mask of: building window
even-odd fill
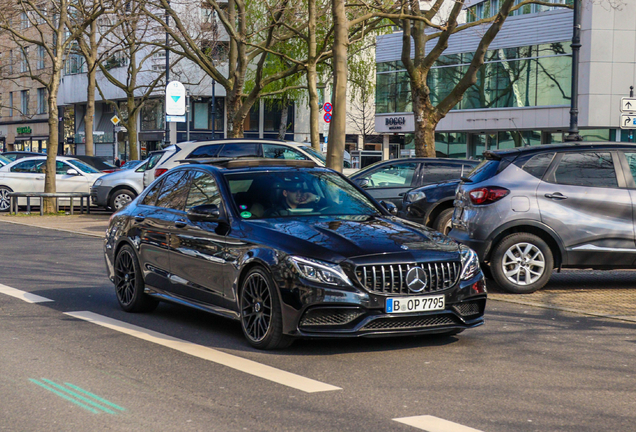
[[[47,111],[47,104],[46,89],[44,88],[39,88],[38,90],[37,88],[38,101],[37,110],[37,114],[45,114]]]
[[[13,96],[13,92],[10,92],[9,95],[9,117],[13,117],[13,111],[14,105]]]
[[[147,131],[150,130],[164,130],[164,119],[165,119],[163,103],[162,99],[152,99],[145,103],[141,110],[141,130]]]
[[[570,104],[571,78],[571,49],[568,42],[547,44],[487,51],[485,63],[477,74],[477,83],[467,90],[459,104],[453,109],[472,109],[539,106],[561,106]],[[411,112],[410,80],[405,70],[399,70],[401,62],[390,62],[394,65],[378,64],[376,79],[376,113]],[[438,104],[447,96],[462,78],[472,59],[473,53],[464,53],[441,56],[429,73],[427,82],[431,92],[430,96],[432,104]]]
[[[37,69],[40,70],[45,68],[45,60],[46,52],[44,46],[39,46],[38,48],[38,52]]]
[[[13,65],[14,63],[14,59],[13,50],[10,50],[9,53],[9,73],[12,74],[14,73],[14,69]]]
[[[24,117],[29,115],[29,90],[22,90],[21,93],[21,113]]]
[[[30,22],[28,16],[26,12],[22,12],[21,15],[21,29],[27,29],[29,26],[30,28]]]
[[[278,132],[281,124],[282,108],[279,102],[272,102],[264,104],[264,119],[263,132]],[[294,107],[293,102],[288,107],[287,117],[286,122],[287,132],[292,133],[294,130],[293,118],[294,120]]]
[[[24,47],[20,49],[22,50],[21,51],[20,72],[23,73],[27,72],[29,68],[28,67],[28,47]]]

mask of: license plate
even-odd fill
[[[437,310],[443,310],[445,307],[445,295],[440,295],[438,296],[406,297],[390,298],[386,299],[386,313],[409,313],[430,311]]]

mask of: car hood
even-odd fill
[[[248,238],[252,238],[288,253],[331,262],[339,262],[349,258],[360,263],[379,255],[396,254],[396,259],[404,261],[453,260],[459,257],[459,247],[456,242],[426,227],[393,217],[383,216],[344,216],[326,217],[285,218],[245,221],[243,228],[246,232]]]
[[[143,179],[143,172],[137,172],[133,169],[129,170],[122,170],[107,174],[99,176],[102,180],[102,185],[109,185],[114,182],[117,182],[124,179]]]
[[[448,180],[444,181],[430,183],[427,183],[423,185],[416,189],[412,189],[415,191],[423,190],[424,191],[427,189],[440,187],[445,186],[456,186],[459,184],[460,180]]]

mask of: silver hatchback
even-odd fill
[[[582,143],[578,144],[551,145],[485,152],[486,159],[465,178],[457,188],[451,237],[475,250],[484,264],[489,265],[492,276],[499,286],[512,293],[529,293],[542,288],[548,281],[554,268],[583,268],[606,269],[633,268],[636,264],[635,208],[636,204],[636,146],[627,144]]]

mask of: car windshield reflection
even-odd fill
[[[304,171],[297,171],[276,172],[228,174],[226,176],[235,205],[243,219],[265,219],[283,217],[318,216],[365,216],[381,214],[377,207],[359,191],[336,173]]]

